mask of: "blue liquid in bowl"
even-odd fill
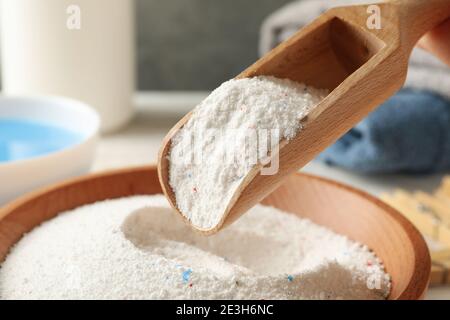
[[[0,118],[0,162],[6,162],[26,159],[44,155],[67,148],[81,142],[82,139],[81,135],[59,127],[37,122],[18,119],[4,118]]]

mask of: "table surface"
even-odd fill
[[[156,163],[159,146],[166,133],[177,121],[180,115],[176,112],[159,112],[161,108],[156,110],[145,105],[145,97],[139,101],[136,115],[134,119],[128,126],[116,133],[103,136],[100,141],[92,171],[100,171],[128,166],[146,165]],[[409,190],[418,190],[431,191],[439,185],[442,175],[420,176],[392,175],[362,175],[336,168],[329,167],[320,163],[314,162],[301,170],[307,172],[333,179],[364,190],[376,196],[384,192],[388,192],[398,188]],[[428,299],[450,299],[450,287],[431,288],[427,296]]]

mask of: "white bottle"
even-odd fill
[[[129,121],[133,113],[131,100],[134,89],[134,23],[133,0],[2,0],[1,16],[2,84],[4,94],[24,95],[43,94],[68,96],[86,102],[98,111],[102,120],[102,132],[108,132],[118,129]]]

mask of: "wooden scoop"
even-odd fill
[[[260,175],[261,165],[255,167],[245,178],[229,204],[218,226],[212,229],[199,231],[209,234],[215,233],[223,227],[232,223],[248,210],[277,188],[287,176],[297,171],[349,130],[375,108],[395,93],[404,84],[410,53],[421,36],[450,17],[450,0],[394,0],[373,5],[361,5],[335,8],[330,10],[263,57],[236,78],[241,78],[267,75],[289,79],[319,88],[329,89],[330,94],[308,114],[306,118],[300,120],[303,128],[295,139],[281,142],[279,153],[279,172],[274,175]],[[191,113],[183,118],[168,134],[164,140],[159,156],[158,169],[159,177],[164,193],[173,207],[177,210],[176,199],[168,181],[168,155],[171,139],[190,118]],[[290,196],[301,197],[302,195],[293,194]]]

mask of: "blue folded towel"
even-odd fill
[[[409,89],[403,89],[371,114],[336,143],[321,154],[318,158],[331,165],[336,165],[364,173],[395,172],[418,173],[427,173],[446,170],[450,169],[450,101],[434,93]]]

